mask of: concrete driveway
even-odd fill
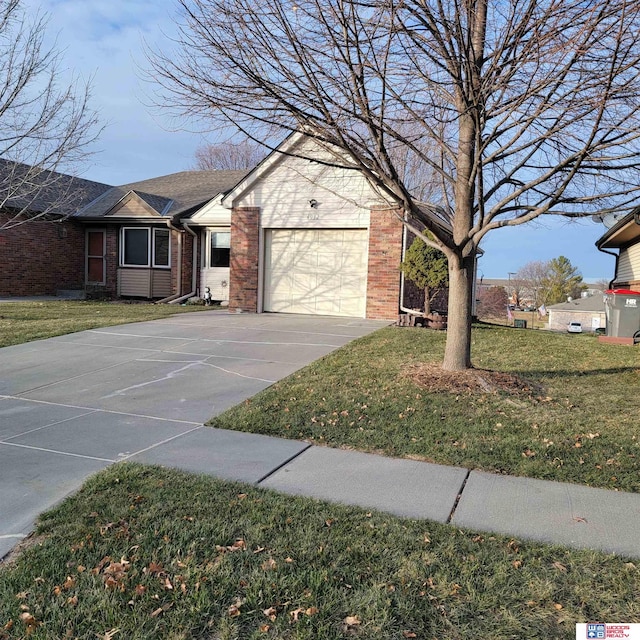
[[[252,315],[214,311],[180,315],[166,319],[88,331],[0,349],[0,558],[31,530],[37,515],[80,487],[86,477],[116,461],[129,459],[170,464],[178,455],[182,468],[189,468],[189,459],[196,460],[203,447],[221,447],[219,475],[254,481],[291,459],[307,446],[303,443],[221,432],[202,427],[202,423],[333,350],[388,323],[358,319],[264,314]],[[234,450],[242,450],[246,461],[246,446],[254,447],[249,469],[234,468]]]

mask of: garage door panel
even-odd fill
[[[266,231],[265,262],[264,311],[364,317],[366,308],[367,230],[316,229],[284,230],[279,229]]]

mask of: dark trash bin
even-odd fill
[[[606,335],[614,337],[624,337],[633,338],[640,330],[640,292],[631,290],[621,289],[614,289],[605,291],[604,299],[606,320]]]

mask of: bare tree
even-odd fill
[[[195,150],[195,169],[200,170],[248,170],[253,168],[267,155],[264,147],[249,140],[245,140],[239,143],[225,142],[227,143],[206,144]]]
[[[3,213],[0,228],[6,229],[35,220],[49,219],[50,214],[60,215],[67,211],[72,198],[76,195],[67,177],[58,173],[58,169],[76,167],[88,156],[88,147],[97,137],[97,115],[88,107],[89,89],[75,80],[65,83],[59,52],[44,45],[46,20],[40,13],[33,18],[28,18],[19,0],[0,0],[0,209]]]
[[[253,138],[274,146],[274,136],[300,129],[334,152],[335,164],[358,170],[386,199],[397,206],[408,228],[446,253],[449,267],[449,324],[443,368],[457,371],[471,366],[472,287],[477,249],[486,234],[505,226],[523,224],[543,214],[574,216],[630,209],[640,189],[637,173],[640,159],[640,2],[633,0],[403,0],[265,0],[178,0],[184,17],[177,54],[153,57],[154,73],[166,90],[164,97],[176,110],[222,125],[230,124]],[[430,167],[440,188],[430,201],[451,223],[447,231],[418,205],[398,163],[398,156]],[[423,227],[434,235],[433,241],[420,232]]]
[[[515,276],[515,280],[519,283],[520,288],[533,300],[533,304],[537,307],[541,302],[540,297],[543,287],[544,282],[548,278],[550,270],[549,262],[539,261],[533,261],[526,264],[518,270]]]

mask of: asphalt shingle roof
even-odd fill
[[[237,184],[248,172],[244,171],[219,170],[221,171],[187,171],[127,184],[112,188],[76,214],[79,217],[95,218],[105,216],[127,193],[134,192],[161,215],[172,217],[178,215],[188,216],[219,193],[227,191]]]
[[[43,171],[31,166],[0,158],[0,202],[7,208],[38,213],[46,212],[55,215],[66,216],[72,214],[80,207],[85,206],[112,188],[110,185],[92,181],[52,171]]]
[[[551,309],[557,311],[573,311],[596,312],[600,312],[604,311],[604,300],[603,295],[597,294],[592,296],[576,298],[570,301],[556,304],[547,307],[547,309]]]

